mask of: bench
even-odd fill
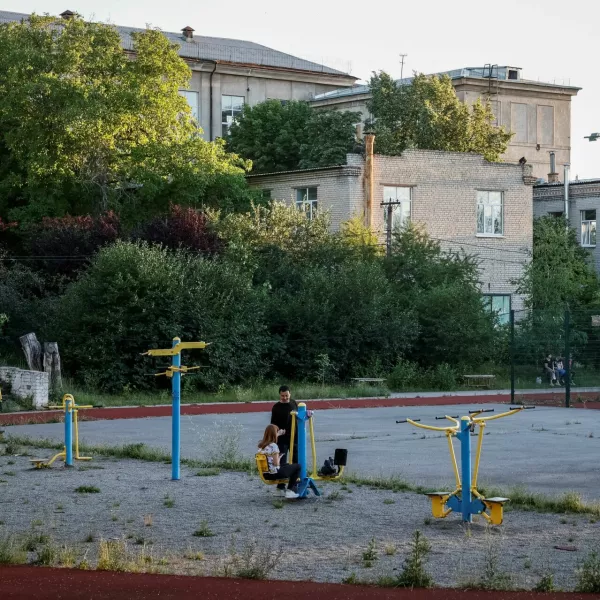
[[[495,375],[462,375],[463,378],[468,386],[472,387],[485,388],[490,389],[491,383],[495,379]]]
[[[352,378],[351,380],[357,383],[374,383],[372,384],[378,383],[380,384],[385,382],[387,380],[384,378]]]

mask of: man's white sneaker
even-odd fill
[[[285,491],[285,498],[288,499],[295,499],[299,498],[299,494],[296,493],[289,489]]]

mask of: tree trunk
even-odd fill
[[[62,382],[60,357],[57,343],[53,342],[46,342],[44,345],[44,371],[49,373],[49,390],[54,394],[62,389]]]
[[[19,338],[26,358],[29,370],[36,371],[42,371],[42,349],[35,333],[29,333]]]

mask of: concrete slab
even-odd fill
[[[541,407],[487,424],[480,473],[480,484],[505,488],[520,484],[533,491],[556,495],[569,491],[578,491],[588,499],[600,498],[600,411],[593,410]],[[396,424],[396,420],[408,417],[423,419],[424,423],[440,426],[444,423],[433,418],[442,414],[462,415],[479,406],[474,405],[375,408],[316,411],[315,418],[318,459],[321,464],[338,447],[349,449],[349,470],[362,474],[399,475],[411,482],[438,489],[452,485],[453,480],[447,444],[443,434],[414,428],[408,424]],[[240,451],[249,456],[253,455],[258,441],[269,419],[269,413],[252,413],[225,415],[199,415],[182,417],[182,456],[204,458],[239,437]],[[168,450],[170,446],[171,426],[170,417],[84,422],[80,426],[81,440],[91,444],[117,444],[141,442]],[[10,434],[62,439],[63,428],[61,424],[10,426],[6,432]],[[507,406],[486,404],[484,408],[494,408],[496,412],[506,411]]]

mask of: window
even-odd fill
[[[512,103],[511,108],[511,129],[514,133],[513,142],[519,142],[528,143],[528,126],[527,105],[519,103]]]
[[[518,71],[516,70],[509,69],[508,72],[508,79],[511,80],[517,80],[518,78]]]
[[[387,231],[388,225],[388,206],[392,206],[392,221],[391,225],[392,229],[400,228],[408,223],[411,217],[411,195],[412,188],[408,187],[391,187],[385,186],[383,189],[383,206],[384,226]]]
[[[561,218],[564,216],[564,212],[560,211],[556,211],[558,212],[550,212],[549,215],[555,218]]]
[[[550,146],[554,146],[554,108],[551,106],[538,106],[538,120],[540,131],[540,135],[539,140],[541,145]]]
[[[581,245],[588,247],[596,247],[596,209],[592,210],[581,210]]]
[[[495,313],[498,318],[499,324],[503,325],[508,323],[510,321],[511,299],[511,295],[483,295],[484,306],[491,312]]]
[[[192,115],[198,123],[200,117],[199,110],[199,96],[198,92],[185,90],[180,90],[178,93],[186,99],[191,109]]]
[[[484,235],[503,235],[503,193],[495,191],[477,191],[477,234]]]
[[[229,128],[236,117],[240,115],[243,109],[245,98],[238,96],[232,96],[222,95],[222,137],[226,136]]]
[[[270,201],[272,197],[272,190],[270,189],[262,189],[261,192],[262,200],[266,201]]]
[[[296,208],[301,211],[305,212],[308,219],[311,220],[315,218],[317,211],[317,187],[309,187],[307,188],[300,188],[296,189]]]

